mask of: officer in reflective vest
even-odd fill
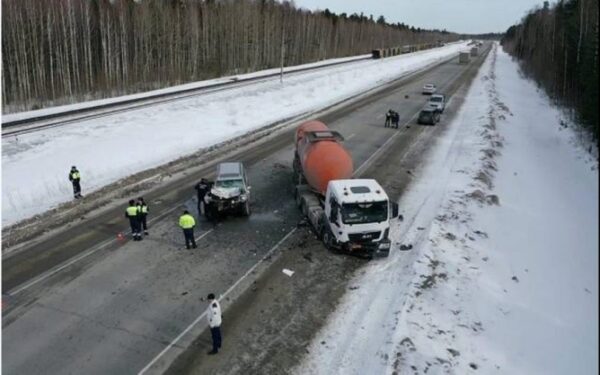
[[[143,229],[145,235],[148,235],[147,219],[148,211],[149,213],[148,207],[143,198],[144,197],[139,197],[138,200],[137,204],[140,214],[140,221],[141,229]]]
[[[184,235],[187,249],[190,249],[190,242],[193,248],[197,248],[195,241],[194,234],[195,220],[193,216],[186,210],[185,210],[179,220],[179,225],[183,230]]]
[[[76,166],[72,166],[71,170],[69,174],[69,179],[72,183],[73,187],[74,198],[78,199],[82,197],[81,195],[80,176],[80,172],[77,170]]]
[[[142,239],[140,227],[140,213],[139,209],[134,200],[130,200],[127,208],[125,212],[125,217],[129,219],[130,224],[132,233],[133,241],[141,241]]]

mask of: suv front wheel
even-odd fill
[[[249,202],[247,200],[244,205],[242,207],[242,215],[247,217],[251,215],[251,211]]]

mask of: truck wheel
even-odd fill
[[[327,229],[325,229],[322,236],[324,245],[325,245],[326,249],[331,250],[333,249],[333,245],[334,241],[332,233]]]

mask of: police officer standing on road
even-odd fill
[[[215,295],[212,293],[210,293],[207,298],[209,302],[209,306],[207,310],[207,317],[211,333],[212,341],[212,350],[208,354],[210,355],[217,354],[222,344],[222,340],[220,328],[222,321],[221,310],[219,302],[215,299]]]
[[[392,116],[393,111],[390,108],[386,114],[385,126],[386,128],[391,126]]]
[[[139,197],[138,200],[137,204],[140,216],[140,229],[143,229],[145,235],[148,235],[147,219],[148,211],[149,213],[148,207],[143,198],[144,197]]]
[[[76,166],[72,166],[69,175],[69,179],[72,183],[73,187],[74,198],[78,199],[82,197],[81,193],[80,178],[80,173],[77,169]]]
[[[140,213],[139,209],[134,200],[130,200],[127,208],[125,212],[125,217],[129,219],[130,224],[132,233],[133,241],[141,241],[142,239],[140,225]]]
[[[179,225],[183,230],[184,235],[187,249],[190,249],[190,242],[193,248],[197,248],[195,241],[194,234],[195,220],[193,216],[186,210],[185,210],[179,220]]]
[[[398,112],[394,111],[392,111],[392,123],[396,129],[398,129],[399,123],[399,116]]]
[[[198,204],[198,208],[199,214],[201,217],[204,213],[203,211],[204,203],[204,199],[205,195],[209,192],[212,186],[212,185],[209,181],[204,178],[202,178],[199,183],[194,186],[196,187],[194,187],[197,192]]]

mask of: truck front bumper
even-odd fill
[[[384,239],[377,242],[371,242],[359,243],[349,242],[344,244],[343,249],[348,252],[352,254],[356,254],[365,255],[371,257],[387,257],[389,254],[391,246],[391,241],[388,239]]]

